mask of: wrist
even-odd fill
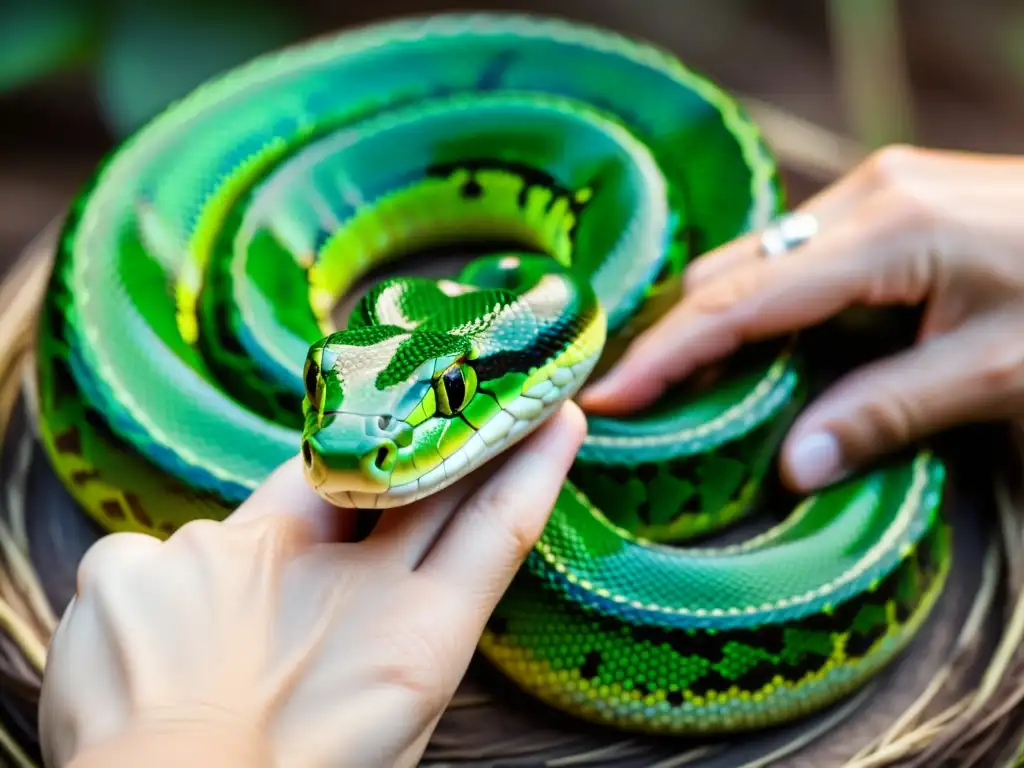
[[[103,740],[87,745],[67,764],[66,768],[136,768],[142,764],[150,768],[178,768],[182,766],[201,765],[205,768],[274,768],[274,762],[268,737],[256,725],[237,716],[212,707],[197,706],[186,709],[178,708],[148,712],[132,721],[123,731]]]

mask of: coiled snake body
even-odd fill
[[[664,53],[606,32],[547,19],[485,14],[436,16],[371,26],[267,56],[213,81],[173,106],[110,155],[69,211],[41,318],[38,362],[41,434],[53,464],[78,503],[107,529],[168,535],[192,518],[224,518],[278,465],[302,450],[308,480],[337,505],[376,509],[404,504],[444,487],[517,442],[578,389],[598,364],[677,296],[680,271],[695,255],[766,223],[783,208],[775,167],[755,128],[729,97]],[[650,411],[631,419],[589,418],[589,433],[542,538],[489,622],[479,650],[508,677],[540,699],[576,716],[626,729],[679,734],[732,731],[777,724],[819,709],[854,689],[893,658],[928,614],[949,570],[949,533],[939,513],[945,470],[929,452],[840,483],[804,501],[777,525],[741,543],[716,548],[678,547],[748,515],[759,499],[778,443],[805,397],[799,344],[786,340],[704,388],[682,388]],[[377,283],[337,331],[330,317],[337,300],[372,269],[401,255],[462,242],[484,248],[457,279],[392,278]]]

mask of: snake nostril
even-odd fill
[[[303,460],[306,466],[311,468],[313,463],[312,449],[308,440],[304,440],[302,443],[301,449]]]
[[[374,463],[377,468],[383,470],[388,462],[391,452],[388,446],[381,446],[376,453]]]

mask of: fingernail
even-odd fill
[[[809,435],[800,440],[792,451],[790,464],[792,477],[803,488],[815,488],[834,480],[842,471],[842,454],[839,442],[835,436],[827,432],[818,432]]]

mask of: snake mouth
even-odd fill
[[[503,409],[498,416],[485,423],[458,449],[432,470],[406,482],[385,484],[368,483],[363,469],[350,473],[332,471],[321,476],[317,475],[318,456],[313,452],[314,469],[307,471],[307,477],[319,495],[338,507],[365,509],[385,509],[405,506],[436,493],[461,480],[499,454],[511,448],[537,429],[565,399],[556,388],[548,386],[542,388],[546,395],[546,399],[523,394]],[[388,462],[387,458],[382,459],[379,451],[371,460]],[[388,479],[394,481],[394,473]]]
[[[399,449],[393,438],[383,435],[352,430],[339,430],[331,433],[319,433],[304,437],[301,446],[302,462],[307,483],[324,498],[340,506],[358,506],[366,502],[367,498],[386,492],[392,486],[392,478],[398,459]]]

